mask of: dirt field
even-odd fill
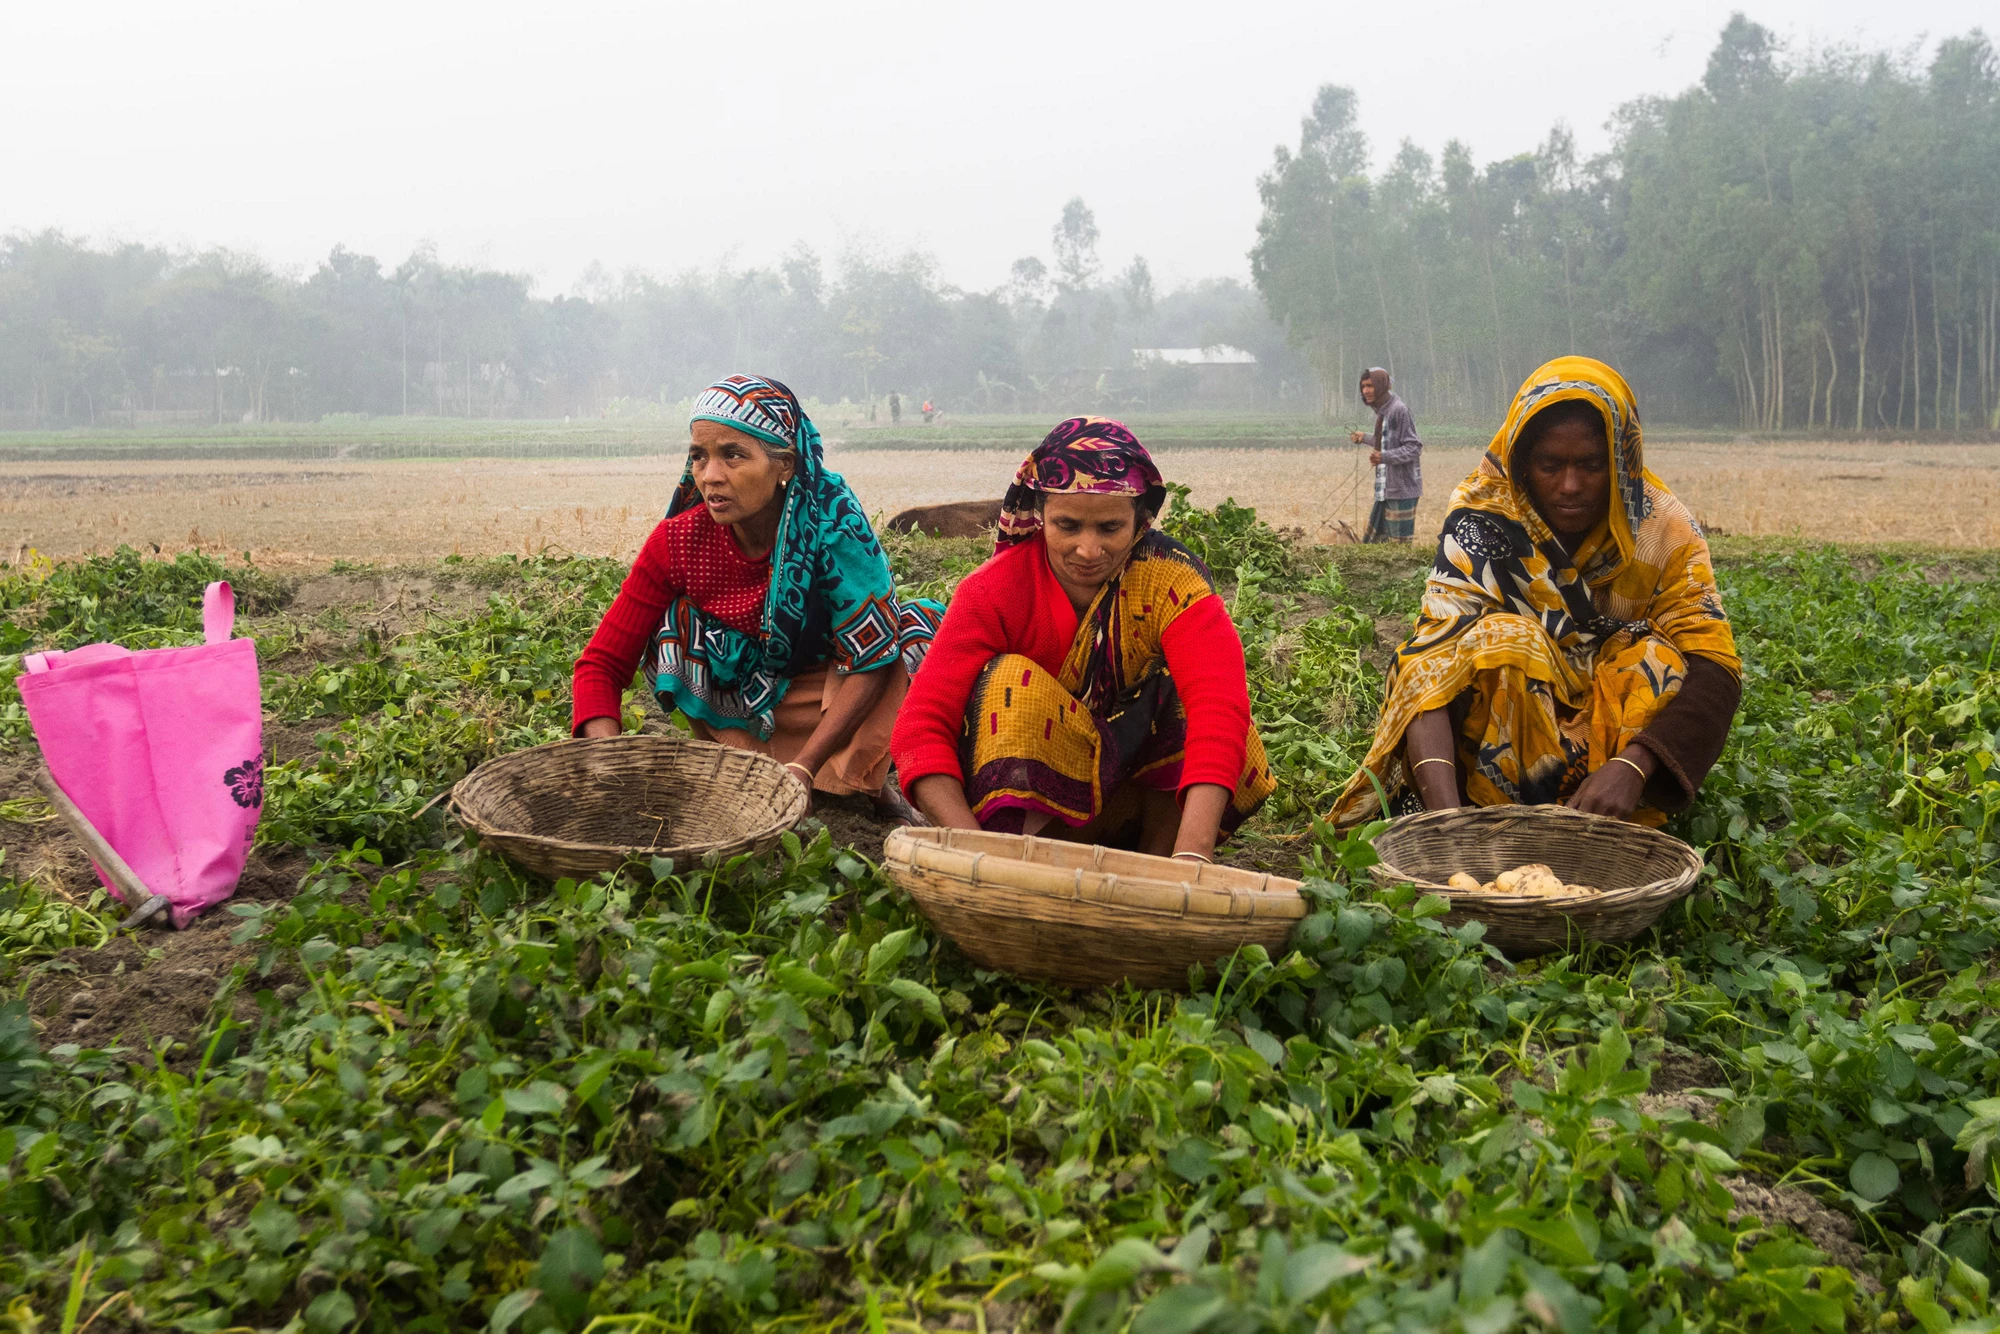
[[[21,462],[0,464],[0,559],[18,559],[31,549],[58,558],[133,546],[243,553],[270,567],[315,567],[338,561],[393,562],[548,549],[630,557],[662,510],[679,465],[664,458],[333,462]],[[1846,542],[1914,542],[1956,547],[2000,547],[2000,445],[1916,445],[1834,442],[1667,442],[1649,444],[1649,463],[1710,527],[1734,535],[1787,535]],[[1340,521],[1360,528],[1369,499],[1369,473],[1356,449],[1183,447],[1161,451],[1160,462],[1169,480],[1188,483],[1204,505],[1228,496],[1318,540],[1338,540]],[[835,446],[829,456],[874,514],[914,505],[999,495],[1020,459],[1012,449],[878,450]],[[1476,448],[1430,449],[1418,533],[1434,532],[1453,485],[1478,462]]]

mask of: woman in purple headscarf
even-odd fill
[[[1161,476],[1142,444],[1120,422],[1081,416],[1060,423],[1022,465],[1003,502],[994,556],[961,583],[900,713],[890,746],[904,790],[935,825],[1040,834],[1203,860],[1275,787],[1260,738],[1251,722],[1241,641],[1201,561],[1153,526],[1166,496]]]

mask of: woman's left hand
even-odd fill
[[[1652,755],[1642,747],[1633,746],[1589,775],[1566,804],[1573,809],[1623,820],[1629,818],[1639,805],[1654,764]]]

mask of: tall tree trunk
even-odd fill
[[[1774,417],[1773,429],[1783,430],[1786,423],[1785,413],[1787,389],[1782,304],[1782,291],[1773,281],[1773,341],[1776,367],[1775,384],[1770,399]]]
[[[1962,429],[1963,413],[1962,397],[1963,377],[1964,330],[1962,321],[1954,324],[1955,341],[1953,411],[1952,416],[1954,432]]]
[[[1862,301],[1858,311],[1856,408],[1855,409],[1854,426],[1857,432],[1863,430],[1865,421],[1866,357],[1869,333],[1870,301],[1865,266],[1860,275]]]
[[[1933,377],[1934,387],[1933,430],[1941,429],[1943,418],[1942,384],[1944,363],[1942,353],[1941,320],[1939,304],[1936,265],[1935,238],[1933,234],[1927,248],[1929,257],[1930,297],[1932,310],[1934,346]]]
[[[1742,400],[1739,406],[1739,421],[1744,430],[1754,429],[1761,418],[1761,407],[1757,391],[1757,379],[1749,358],[1747,317],[1739,307],[1739,345],[1742,361]]]
[[[1836,416],[1834,392],[1838,380],[1839,368],[1837,354],[1829,331],[1822,325],[1822,332],[1826,340],[1831,368],[1826,393],[1826,426],[1832,430],[1836,425]]]
[[[1809,390],[1805,427],[1809,432],[1815,425],[1819,397],[1818,388],[1819,384],[1818,343],[1809,339],[1808,344],[1811,351],[1811,386]]]
[[[1910,312],[1910,343],[1912,383],[1911,403],[1913,420],[1912,433],[1921,431],[1922,378],[1920,328],[1918,317],[1916,290],[1914,283],[1914,256],[1913,249],[1908,252],[1908,296]],[[1899,427],[1901,417],[1899,400]]]

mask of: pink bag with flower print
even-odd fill
[[[262,804],[263,768],[260,683],[254,641],[231,639],[236,605],[229,583],[209,584],[203,601],[204,645],[134,651],[109,643],[28,655],[16,683],[52,778],[149,889],[169,902],[177,928],[234,892],[253,839]]]

